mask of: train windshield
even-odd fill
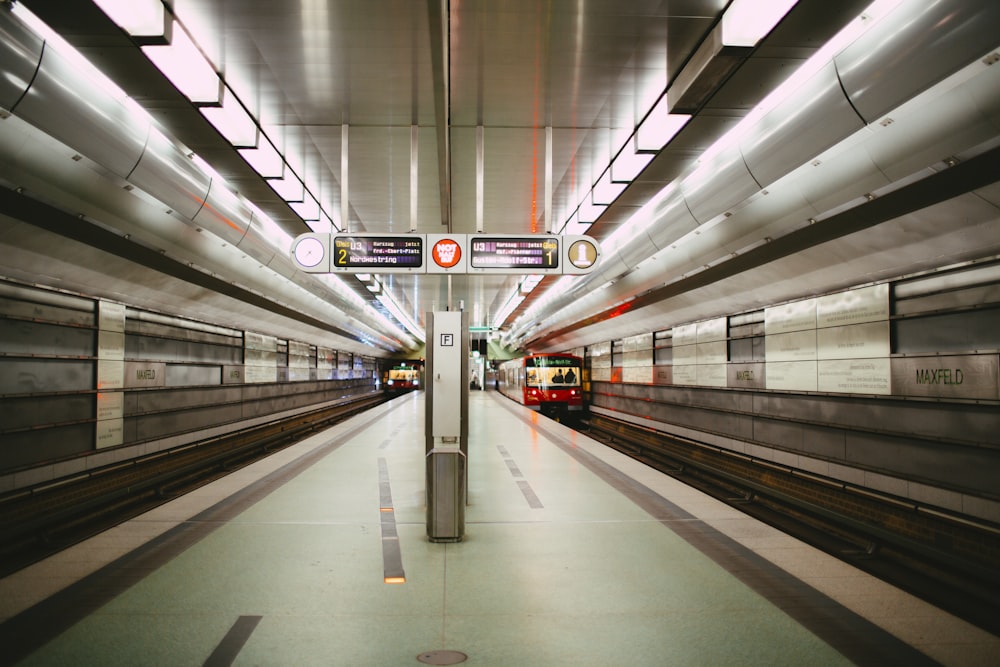
[[[412,382],[418,380],[418,370],[415,368],[410,367],[410,368],[405,367],[403,368],[394,368],[389,370],[388,378],[390,382],[398,382],[403,381]]]
[[[526,386],[558,388],[563,387],[579,386],[581,374],[579,357],[561,357],[551,356],[549,357],[530,357],[526,359]]]

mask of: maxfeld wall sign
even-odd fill
[[[580,235],[531,235],[527,236],[492,234],[390,234],[308,233],[297,236],[291,247],[292,260],[304,271],[314,273],[398,273],[473,274],[477,273],[582,275],[592,272],[600,261],[600,247],[595,239]]]

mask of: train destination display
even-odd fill
[[[332,260],[334,268],[363,268],[372,272],[387,268],[420,268],[423,264],[423,239],[420,235],[400,236],[345,236],[335,235],[333,239]]]
[[[529,272],[536,269],[556,269],[559,265],[559,243],[556,237],[523,237],[517,238],[495,237],[474,237],[471,246],[471,268],[525,269]]]

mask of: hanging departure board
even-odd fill
[[[474,234],[394,234],[341,233],[327,234],[311,232],[295,237],[289,250],[290,257],[301,271],[313,273],[396,273],[475,274],[483,273],[584,275],[595,270],[600,262],[600,247],[597,241],[587,236],[542,234],[534,235]]]

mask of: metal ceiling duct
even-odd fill
[[[387,323],[346,287],[342,293],[320,277],[302,274],[289,258],[286,249],[276,247],[267,239],[250,206],[217,178],[205,173],[190,158],[190,151],[159,131],[150,119],[130,107],[130,102],[83,74],[68,56],[60,53],[29,28],[4,4],[0,9],[0,106],[23,120],[98,166],[88,174],[70,173],[67,166],[60,178],[73,197],[91,203],[92,209],[120,219],[117,224],[94,216],[99,225],[130,235],[137,242],[146,237],[151,246],[168,238],[174,252],[194,264],[209,267],[223,278],[282,303],[296,304],[308,313],[339,328],[354,327],[359,340],[377,340],[389,351],[413,349],[419,344],[398,327],[395,332],[387,331]],[[41,177],[50,167],[39,138],[8,123],[0,126],[0,149],[8,166],[18,164]],[[139,203],[128,200],[143,194],[162,204],[162,209],[198,233],[170,232],[163,219],[152,220]],[[255,261],[218,255],[209,239],[217,238]],[[120,184],[108,189],[116,178],[139,190],[123,196]],[[302,287],[320,298],[316,304],[303,299]],[[104,183],[95,182],[95,171],[106,170]],[[271,280],[272,273],[295,280]],[[339,313],[333,315],[323,303],[335,306]],[[35,188],[50,187],[40,178]]]
[[[946,94],[933,96],[919,112],[886,122],[884,116],[998,47],[995,27],[1000,24],[1000,4],[989,0],[944,0],[933,3],[912,0],[905,2],[834,57],[796,91],[749,127],[741,139],[696,164],[666,189],[651,211],[641,210],[619,233],[604,241],[602,267],[557,296],[528,309],[507,338],[514,345],[539,341],[547,334],[604,309],[616,301],[662,285],[667,278],[698,270],[769,236],[774,238],[807,224],[807,218],[830,214],[896,179],[908,177],[952,155],[996,139],[998,132],[996,118],[999,106],[997,72],[979,72],[977,86],[962,86],[960,81]],[[781,179],[845,140],[854,150],[837,152],[836,159],[794,179]],[[642,276],[631,277],[639,266],[667,248],[671,259],[656,257],[660,271],[642,270]],[[683,237],[684,248],[672,248]]]

